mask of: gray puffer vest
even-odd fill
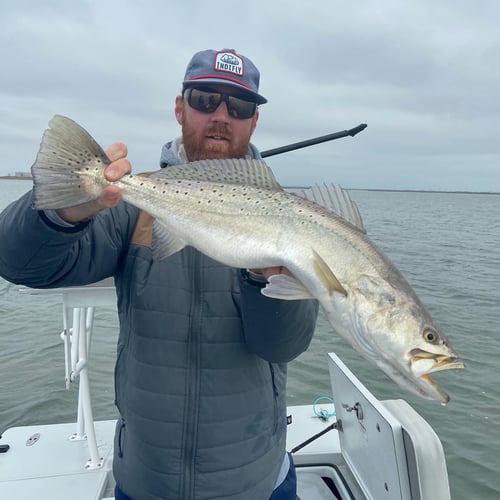
[[[196,499],[200,498],[267,499],[272,492],[285,450],[286,416],[285,396],[286,364],[267,361],[250,351],[245,341],[245,322],[241,315],[252,314],[261,290],[253,285],[242,282],[238,271],[224,266],[189,248],[160,263],[153,262],[146,248],[134,247],[127,258],[123,271],[118,277],[119,303],[129,305],[120,309],[121,330],[116,369],[116,402],[121,415],[116,434],[114,471],[117,482],[128,495],[135,499]],[[252,303],[249,310],[241,301]],[[243,294],[240,287],[249,288]]]

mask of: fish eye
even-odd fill
[[[423,333],[423,337],[425,341],[433,344],[437,344],[439,340],[437,333],[430,329],[425,329]]]

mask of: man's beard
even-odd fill
[[[183,119],[182,128],[183,144],[189,161],[193,161],[210,159],[244,158],[247,154],[250,137],[235,144],[232,140],[232,134],[227,124],[219,123],[213,125],[201,133],[189,127]],[[219,143],[207,142],[206,137],[219,137],[227,141]]]

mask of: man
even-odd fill
[[[120,328],[115,376],[116,404],[119,410],[114,451],[114,473],[117,483],[116,498],[140,500],[175,499],[295,499],[294,466],[285,450],[286,412],[285,400],[286,363],[308,348],[314,329],[318,305],[313,301],[284,301],[267,298],[260,293],[267,276],[287,269],[242,270],[231,268],[214,261],[189,247],[159,262],[152,258],[152,218],[120,199],[120,190],[111,184],[103,192],[99,200],[63,210],[37,212],[31,209],[31,194],[26,195],[6,209],[0,217],[0,275],[15,283],[44,288],[87,284],[113,275],[116,282]],[[175,115],[182,128],[182,137],[163,146],[161,167],[207,158],[260,157],[250,140],[258,119],[258,105],[267,102],[258,92],[259,72],[249,59],[228,49],[217,52],[210,50],[195,53],[187,68],[181,95],[176,98]],[[107,150],[112,162],[105,171],[108,180],[116,180],[131,171],[125,144],[116,143]]]

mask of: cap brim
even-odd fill
[[[235,88],[250,96],[258,105],[267,103],[267,99],[261,95],[253,91],[242,85],[227,80],[212,78],[202,78],[204,79],[185,80],[183,83],[183,88],[186,88],[206,84],[214,84],[222,86],[231,87]]]

